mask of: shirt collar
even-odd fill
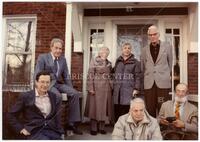
[[[36,88],[35,90],[35,96],[38,97],[48,97],[48,93],[47,93],[44,95],[40,96]]]
[[[58,56],[57,58],[52,54],[52,53],[51,51],[51,55],[53,59],[53,61],[56,59],[58,60]]]
[[[150,123],[150,121],[147,117],[145,112],[143,120],[138,123],[139,125],[136,124],[131,115],[129,113],[128,119],[127,117],[127,122],[134,124],[136,126],[142,125],[140,124]]]

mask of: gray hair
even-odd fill
[[[50,47],[53,47],[54,43],[57,43],[58,42],[62,44],[62,47],[64,43],[63,40],[62,40],[58,38],[54,38],[51,40]]]
[[[132,45],[128,42],[125,42],[122,46],[122,47],[126,46],[130,46],[132,49]]]
[[[145,103],[143,99],[139,98],[136,98],[130,101],[130,109],[134,107],[133,106],[137,103],[141,103],[144,104],[144,109],[145,107]]]
[[[100,56],[102,52],[106,52],[109,56],[110,51],[108,47],[101,47],[98,52],[99,57]]]
[[[148,32],[152,29],[155,29],[158,34],[159,32],[157,26],[153,25],[149,27],[147,33],[148,34],[150,33]]]

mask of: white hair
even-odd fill
[[[133,106],[137,103],[142,103],[144,106],[145,109],[145,103],[143,99],[139,98],[136,98],[130,101],[130,109],[134,107]]]

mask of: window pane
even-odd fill
[[[6,51],[9,52],[17,52],[21,51],[23,52],[27,52],[31,51],[31,41],[33,34],[32,30],[33,31],[32,21],[16,20],[18,21],[8,20],[7,23],[7,44]]]
[[[179,35],[179,29],[173,29],[173,34],[175,35]]]
[[[31,69],[31,55],[12,54],[11,54],[7,54],[9,55],[6,55],[6,65],[7,69],[6,82],[7,85],[30,85]]]
[[[171,29],[166,29],[166,33],[172,33]]]

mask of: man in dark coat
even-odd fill
[[[134,95],[139,93],[140,89],[140,78],[141,73],[140,64],[138,60],[134,58],[134,56],[131,52],[131,48],[132,48],[130,43],[125,43],[122,47],[122,54],[116,61],[114,69],[114,88],[113,93],[114,101],[115,117],[115,121],[117,121],[119,116],[120,116],[129,112],[130,104],[130,102],[132,98]]]
[[[51,92],[55,93],[60,100],[62,96],[61,93],[66,93],[69,98],[69,116],[68,129],[73,131],[76,134],[82,134],[82,132],[76,127],[78,126],[74,124],[77,122],[81,122],[79,98],[80,94],[80,93],[73,88],[70,75],[69,76],[68,68],[66,60],[64,56],[62,56],[63,45],[63,41],[61,39],[55,38],[51,41],[50,47],[51,51],[50,53],[41,54],[38,58],[35,71],[36,75],[39,71],[44,70],[46,70],[50,72],[52,80],[51,84],[49,88]]]
[[[9,121],[8,121],[13,129],[18,133],[28,138],[26,139],[39,140],[48,140],[61,139],[61,134],[65,133],[64,132],[61,126],[61,119],[59,113],[61,109],[61,100],[56,99],[56,95],[51,92],[47,91],[50,84],[50,75],[49,73],[45,71],[41,71],[36,75],[36,79],[35,83],[36,87],[35,89],[28,92],[22,94],[17,101],[15,105],[10,110],[8,115]],[[20,122],[19,117],[22,113],[23,115],[24,123]]]

